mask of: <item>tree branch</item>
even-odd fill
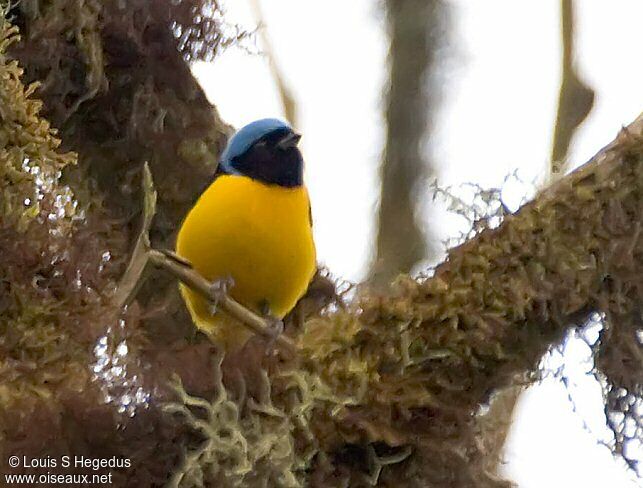
[[[149,233],[156,210],[157,194],[154,188],[152,177],[148,163],[145,162],[143,168],[142,186],[144,198],[143,207],[143,219],[140,232],[136,241],[129,263],[113,298],[113,301],[118,309],[120,309],[128,305],[135,296],[137,290],[142,283],[142,276],[148,261],[148,254],[151,247]]]
[[[571,141],[576,130],[586,118],[591,110],[594,102],[594,91],[580,79],[576,69],[574,59],[575,49],[574,0],[561,0],[561,38],[563,50],[562,63],[562,78],[560,87],[551,158],[551,176],[564,175],[568,168],[566,159]]]
[[[582,324],[592,312],[619,311],[622,318],[638,306],[643,288],[643,240],[637,230],[643,217],[641,203],[643,176],[643,115],[584,166],[566,176],[495,228],[486,230],[464,244],[451,250],[446,261],[426,280],[401,279],[396,286],[381,294],[362,292],[359,298],[359,323],[353,317],[341,316],[309,323],[298,342],[302,345],[302,356],[313,358],[305,364],[326,379],[332,391],[345,402],[333,420],[320,416],[314,419],[316,431],[323,432],[326,453],[355,438],[391,446],[412,445],[415,450],[403,467],[390,467],[390,481],[404,484],[420,477],[426,484],[460,486],[504,486],[489,469],[484,444],[478,444],[479,435],[474,418],[481,405],[486,404],[492,392],[528,379],[549,347],[561,341],[569,327]],[[633,366],[631,347],[642,350],[636,335],[641,326],[633,318],[610,325],[630,341],[611,342],[609,369],[602,368],[614,392],[625,386],[632,395],[641,390],[641,369]]]

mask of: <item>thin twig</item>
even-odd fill
[[[413,452],[413,446],[406,446],[400,451],[392,455],[384,457],[379,457],[371,444],[367,447],[369,462],[371,465],[371,472],[368,477],[368,481],[371,486],[374,486],[378,484],[379,479],[382,469],[386,466],[397,464],[402,462],[408,458]]]
[[[201,275],[187,263],[173,257],[169,253],[151,248],[149,232],[156,209],[156,201],[157,197],[150,170],[146,162],[143,169],[143,185],[144,199],[143,222],[130,262],[125,272],[113,299],[114,303],[119,307],[123,307],[130,303],[143,280],[143,273],[148,263],[152,264],[165,270],[219,308],[229,314],[254,333],[272,339],[271,327],[267,320],[248,309],[228,295],[215,292],[213,284]],[[292,352],[297,350],[296,346],[288,336],[280,335],[275,339],[278,344],[287,348]]]
[[[264,52],[267,58],[272,76],[275,82],[285,116],[287,120],[293,127],[297,128],[297,105],[295,98],[284,77],[282,71],[277,63],[270,37],[268,34],[265,18],[261,5],[260,0],[251,0],[251,5],[254,11],[259,27],[258,32],[261,37]]]
[[[256,334],[269,338],[273,337],[270,326],[265,319],[250,310],[226,294],[214,291],[213,284],[193,269],[170,257],[161,251],[150,249],[148,253],[150,262],[166,271],[211,302],[216,304],[216,306],[232,316]],[[287,336],[281,335],[275,340],[280,344],[294,351],[297,347]]]
[[[156,212],[157,194],[154,187],[151,173],[147,162],[145,162],[143,168],[143,173],[142,184],[144,196],[143,221],[141,226],[141,230],[137,239],[130,261],[113,298],[113,301],[119,310],[131,302],[143,281],[141,278],[149,259],[148,252],[151,247],[149,239],[149,232],[153,218]]]

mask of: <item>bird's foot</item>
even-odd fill
[[[268,340],[268,344],[267,351],[272,350],[276,341],[283,332],[284,330],[284,324],[283,320],[279,319],[271,314],[269,302],[265,301],[260,304],[260,308],[261,314],[268,325],[268,334],[267,336]]]
[[[234,285],[234,279],[230,276],[226,276],[228,277],[219,278],[211,282],[209,293],[210,299],[210,313],[213,314],[217,313],[218,306],[225,296],[227,296],[228,292]]]
[[[264,315],[264,318],[268,324],[268,337],[267,351],[271,351],[274,347],[277,340],[284,331],[284,322],[280,319],[271,315]]]
[[[283,333],[284,329],[284,323],[281,319],[271,316],[267,316],[266,319],[269,325],[270,334],[273,338],[273,340]]]

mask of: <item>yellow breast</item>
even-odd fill
[[[244,176],[224,175],[217,178],[199,199],[187,216],[178,234],[176,252],[190,261],[196,270],[209,280],[230,276],[235,283],[230,292],[231,296],[246,306],[258,312],[266,304],[273,316],[281,318],[290,311],[305,292],[316,268],[316,259],[310,219],[309,198],[305,187],[287,188],[276,185],[267,185]],[[203,300],[187,288],[182,287],[182,292],[196,325],[223,343],[237,345],[245,341],[250,334],[239,324],[235,324],[221,312],[213,316]]]

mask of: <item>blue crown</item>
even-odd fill
[[[265,136],[276,130],[283,129],[291,129],[288,124],[278,119],[267,118],[255,121],[245,126],[235,133],[230,139],[225,149],[221,155],[220,163],[227,169],[231,168],[232,159],[241,155],[247,151],[252,145]]]

